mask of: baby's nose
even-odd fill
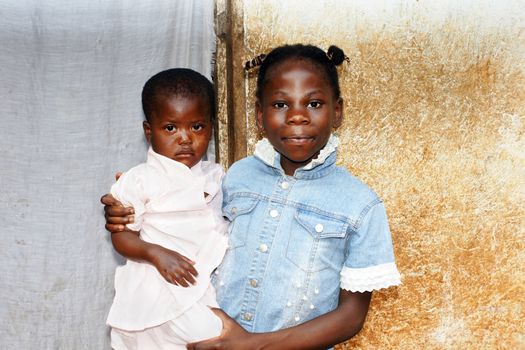
[[[192,139],[191,138],[191,134],[188,132],[182,129],[179,135],[179,142],[182,143],[191,143]]]

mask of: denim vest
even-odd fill
[[[239,161],[231,166],[223,182],[223,214],[230,220],[229,245],[225,258],[213,277],[219,305],[249,332],[268,332],[300,324],[337,308],[340,288],[355,291],[372,290],[399,284],[399,274],[395,266],[391,239],[384,206],[374,192],[343,168],[335,165],[337,140],[333,136],[317,160],[295,172],[294,176],[285,175],[279,161],[279,155],[265,139],[257,145],[255,155]]]

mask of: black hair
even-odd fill
[[[308,60],[321,69],[325,73],[325,77],[330,85],[333,91],[335,99],[340,99],[340,89],[338,75],[336,67],[341,64],[344,60],[348,60],[343,51],[336,46],[330,46],[327,52],[313,45],[293,44],[295,45],[286,45],[275,48],[267,55],[260,55],[255,59],[246,64],[247,69],[253,68],[253,66],[260,62],[260,67],[258,73],[256,93],[256,97],[260,100],[262,96],[263,89],[267,82],[267,74],[270,68],[284,61],[291,59],[301,59]]]
[[[213,85],[208,79],[201,74],[191,69],[183,68],[173,68],[158,73],[151,77],[145,84],[142,91],[142,106],[147,121],[150,121],[150,117],[155,104],[162,98],[170,97],[175,95],[178,96],[193,98],[199,98],[208,106],[210,114],[210,118],[213,122],[215,118],[216,105],[215,104],[215,97]]]

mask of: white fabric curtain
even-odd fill
[[[109,349],[109,338],[105,320],[113,295],[113,274],[119,258],[113,251],[103,224],[102,207],[99,203],[100,196],[108,191],[117,170],[125,170],[145,159],[146,147],[141,128],[143,118],[140,101],[142,85],[152,74],[170,67],[190,67],[210,77],[212,57],[215,45],[213,0],[129,0],[125,1],[61,0],[0,0],[0,131],[0,211],[2,224],[0,244],[0,349]]]

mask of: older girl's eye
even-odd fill
[[[322,106],[322,102],[318,101],[312,101],[310,102],[309,102],[307,106],[310,108],[318,109],[319,108]]]
[[[167,125],[163,128],[169,132],[173,132],[175,130],[175,126],[171,124],[169,124]]]
[[[285,108],[286,107],[286,103],[282,102],[275,102],[274,104],[273,102],[273,107],[279,109]]]

